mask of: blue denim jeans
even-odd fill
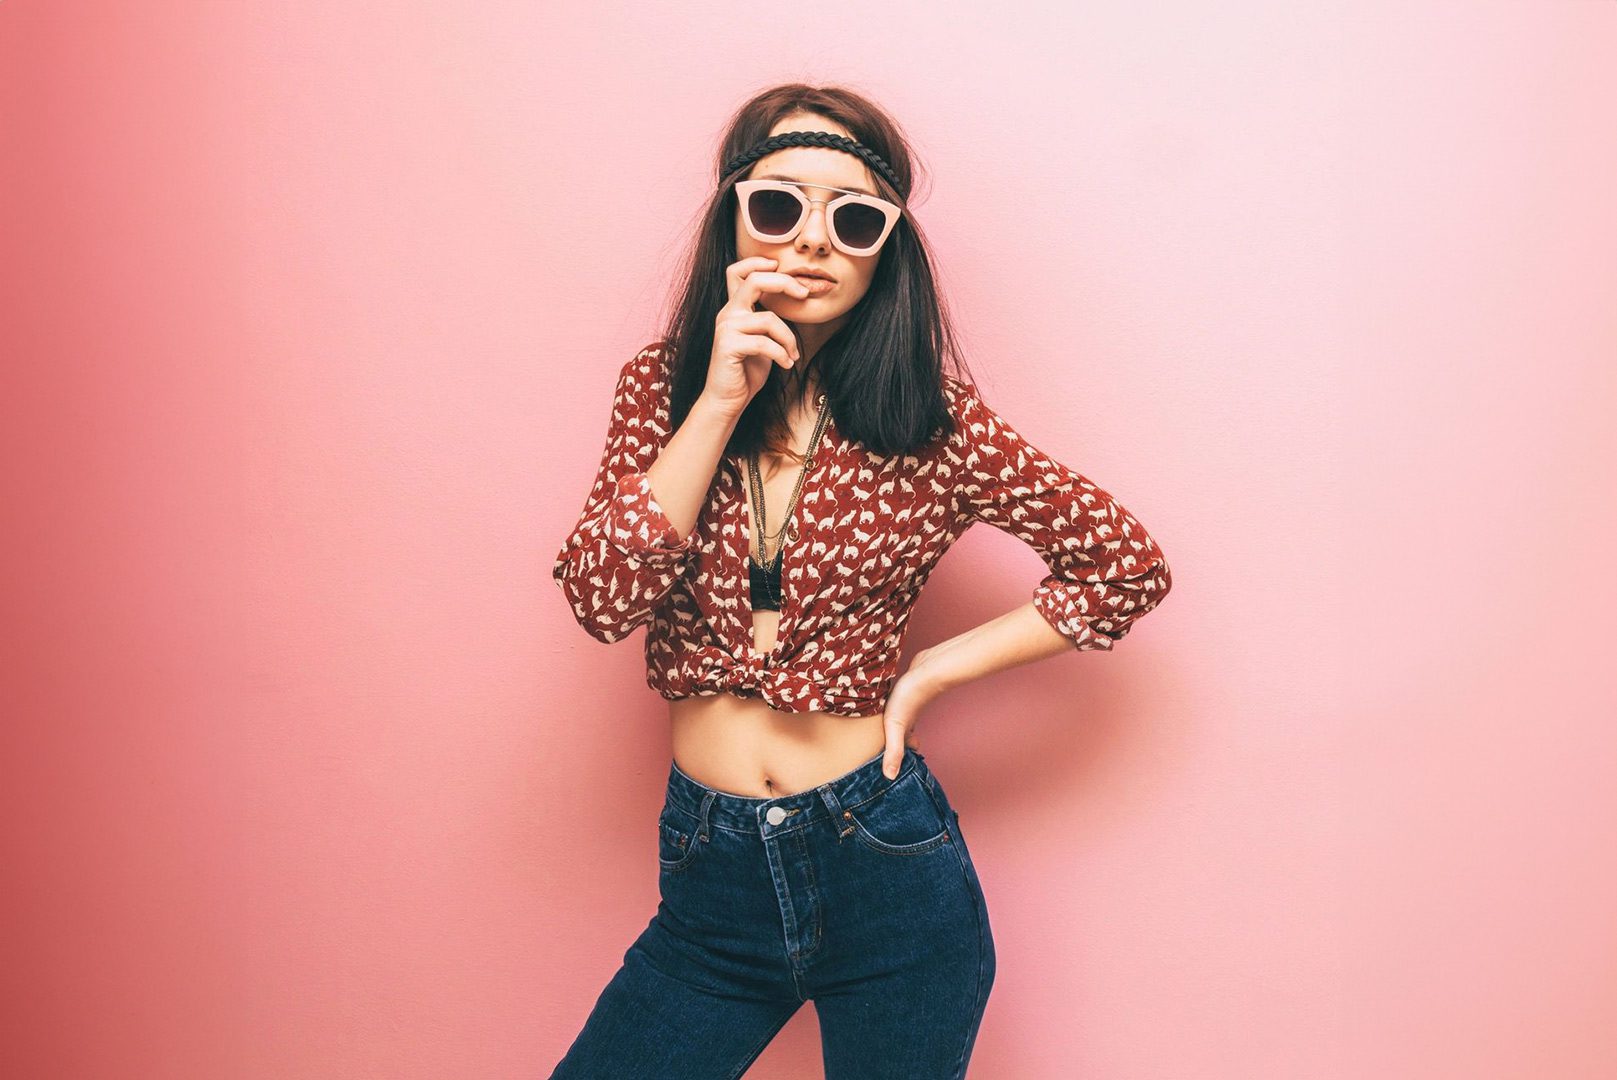
[[[958,1080],[964,1076],[996,970],[987,906],[954,810],[920,753],[908,747],[896,780],[881,773],[881,755],[815,789],[772,799],[744,797],[708,788],[673,765],[658,822],[660,904],[648,925],[626,952],[551,1080],[736,1080],[806,1000],[815,1002],[826,1080]]]

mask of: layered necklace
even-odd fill
[[[781,600],[781,568],[785,542],[796,540],[798,531],[793,516],[829,417],[825,405],[826,395],[820,391],[816,396],[817,420],[804,457],[802,467],[784,513],[784,526],[772,534],[767,531],[759,454],[756,450],[749,455],[749,477],[754,517],[754,549],[750,554],[750,576],[755,588],[759,586],[774,610],[778,611]],[[765,557],[766,543],[779,540],[772,557]]]

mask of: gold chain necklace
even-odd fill
[[[825,406],[826,395],[822,391],[816,398],[818,413],[815,427],[805,454],[804,461],[784,514],[785,525],[773,535],[767,532],[759,455],[755,450],[749,457],[749,477],[755,520],[755,550],[750,553],[753,563],[761,568],[766,568],[782,555],[784,544],[777,546],[774,558],[766,559],[763,555],[767,541],[777,539],[785,532],[788,540],[795,540],[796,534],[792,517],[807,476],[814,463],[814,457],[830,415]]]

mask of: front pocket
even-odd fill
[[[658,819],[658,859],[661,870],[674,872],[684,869],[694,857],[698,841],[694,834],[680,827],[679,821],[666,809]]]
[[[913,771],[876,797],[847,810],[847,817],[853,824],[854,835],[867,846],[884,854],[913,855],[929,852],[950,841],[950,834],[931,795],[923,787],[919,774]]]

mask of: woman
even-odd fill
[[[682,302],[666,335],[622,366],[600,471],[579,523],[560,551],[553,572],[583,627],[610,643],[645,625],[648,683],[670,702],[674,758],[658,823],[661,902],[552,1077],[737,1078],[806,999],[816,1002],[827,1080],[963,1077],[996,971],[985,900],[950,801],[918,749],[914,724],[927,703],[950,687],[1054,653],[1110,648],[1169,591],[1169,569],[1149,535],[1108,493],[1029,444],[983,403],[972,383],[943,371],[952,341],[920,230],[909,211],[912,159],[896,126],[878,107],[848,90],[789,85],[758,95],[733,117]],[[896,669],[908,615],[936,561],[969,526],[982,520],[1022,538],[1051,569],[1023,607],[916,655],[901,677]]]

